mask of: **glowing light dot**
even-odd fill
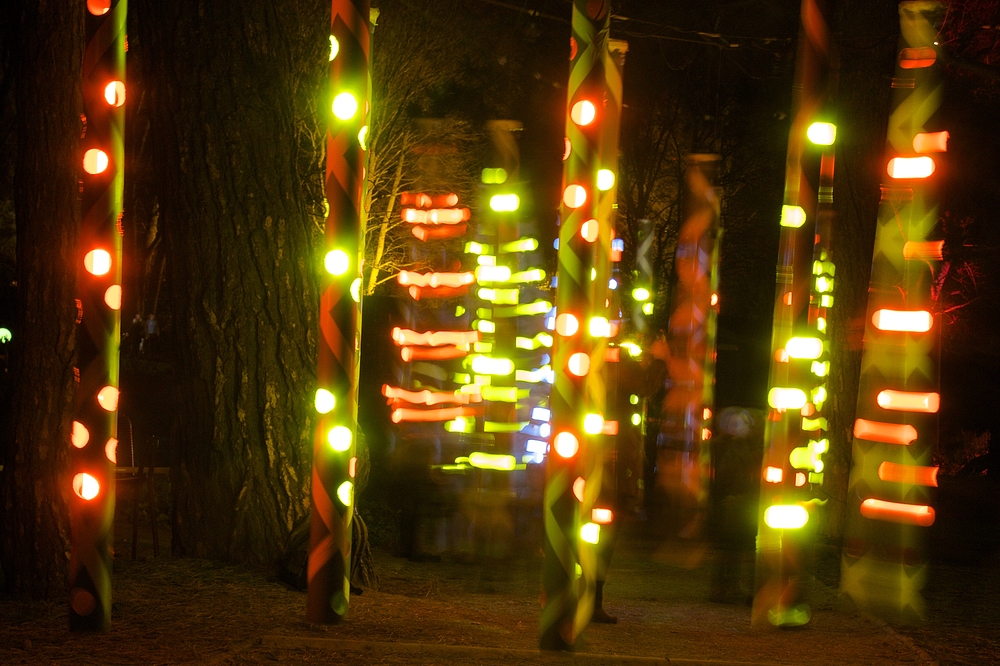
[[[335,97],[333,102],[332,109],[334,116],[340,120],[344,121],[352,119],[357,113],[359,107],[358,102],[354,95],[349,92],[342,92]]]
[[[583,186],[576,184],[571,184],[564,189],[563,201],[566,206],[573,209],[583,206],[587,199],[587,192]]]
[[[574,496],[577,500],[581,502],[583,501],[586,482],[582,477],[577,477],[573,484],[572,489]]]
[[[586,126],[592,123],[596,117],[596,108],[593,103],[588,100],[582,100],[575,103],[571,109],[570,117],[579,126]]]
[[[648,302],[643,304],[642,309],[643,314],[649,316],[653,314],[654,310],[654,303]]]
[[[610,509],[598,508],[593,508],[591,517],[593,522],[600,524],[610,524],[613,520],[614,515]]]
[[[89,437],[90,435],[88,430],[80,421],[73,421],[72,426],[71,443],[76,448],[83,448],[89,441]]]
[[[764,517],[764,523],[773,529],[797,529],[803,527],[808,521],[808,513],[805,508],[799,505],[774,505],[765,510]]]
[[[826,146],[833,145],[836,139],[836,125],[826,122],[816,122],[811,124],[807,130],[807,137],[814,144]]]
[[[611,170],[605,169],[598,170],[597,179],[597,188],[601,191],[607,191],[613,189],[615,182],[615,174]]]
[[[336,493],[339,501],[345,506],[351,506],[353,499],[353,493],[354,487],[352,481],[345,481],[338,486]]]
[[[600,534],[600,525],[590,522],[583,525],[580,530],[580,537],[582,541],[592,544],[596,544],[599,542]]]
[[[803,390],[792,388],[787,388],[775,387],[769,390],[768,399],[768,404],[775,409],[789,409],[796,410],[800,409],[805,405],[807,400]]]
[[[906,158],[898,157],[890,160],[887,167],[888,175],[895,179],[919,179],[926,178],[933,174],[936,168],[935,162],[931,157],[925,156],[920,157]]]
[[[329,61],[332,61],[338,56],[340,47],[339,42],[334,35],[330,35],[329,38],[330,42],[330,46]]]
[[[718,295],[717,293],[712,293],[710,299],[710,304],[713,306],[717,305],[719,300]]]
[[[817,359],[823,354],[823,343],[819,338],[805,337],[793,337],[787,341],[785,348],[789,357],[796,359]]]
[[[579,329],[579,321],[574,315],[567,313],[557,315],[556,320],[556,332],[560,335],[566,337],[574,335]]]
[[[338,276],[345,274],[348,270],[350,266],[350,259],[345,251],[337,249],[327,253],[324,261],[327,272],[333,275]]]
[[[584,222],[581,227],[581,236],[588,242],[593,242],[597,240],[599,233],[599,224],[596,219],[591,219]]]
[[[107,274],[111,268],[111,256],[106,250],[100,249],[95,249],[86,254],[84,260],[84,264],[87,271],[92,274],[98,276]]]
[[[631,416],[631,423],[635,426],[639,426],[641,422],[641,415],[638,413],[633,413]]]
[[[490,208],[496,212],[510,212],[518,210],[519,206],[519,197],[515,194],[497,194],[490,197]]]
[[[109,308],[116,311],[120,310],[122,301],[122,289],[120,285],[112,285],[106,290],[104,299]]]
[[[356,477],[357,457],[351,457],[349,461],[348,468],[348,476],[352,479]]]
[[[589,334],[593,337],[606,338],[611,337],[611,325],[608,319],[604,317],[592,317],[588,323]]]
[[[564,141],[564,151],[562,159],[564,161],[568,159],[572,153],[572,144],[569,138],[565,136]]]
[[[570,373],[578,377],[582,377],[588,374],[590,367],[590,356],[582,352],[578,352],[571,355],[568,362],[567,367]]]
[[[632,290],[632,295],[633,299],[637,301],[642,302],[649,300],[650,296],[650,292],[647,288],[643,287],[638,287]]]
[[[316,391],[315,400],[315,407],[318,413],[323,414],[327,414],[335,408],[336,403],[335,396],[328,390],[320,388]]]
[[[119,397],[119,390],[112,386],[104,386],[98,393],[97,398],[100,405],[103,409],[109,412],[113,412],[117,409]]]
[[[75,493],[81,498],[88,501],[93,499],[100,493],[100,484],[96,478],[86,473],[79,473],[74,476],[72,485]]]
[[[110,9],[111,0],[87,0],[87,10],[93,15],[99,16],[107,13]]]
[[[0,327],[0,345],[9,342],[12,338],[12,333],[8,328],[4,327]]]
[[[579,450],[579,441],[571,432],[564,431],[557,434],[554,439],[553,446],[557,454],[564,458],[574,457]]]
[[[359,277],[353,280],[350,287],[350,292],[353,299],[355,303],[360,303],[361,297],[360,288],[361,290],[361,278]]]
[[[107,84],[104,91],[104,97],[107,103],[114,107],[119,107],[123,105],[125,101],[125,87],[123,82],[115,80]]]
[[[769,483],[781,483],[783,479],[783,472],[782,468],[771,466],[765,468],[765,481]]]
[[[783,205],[781,213],[780,225],[785,227],[796,228],[802,227],[806,220],[806,214],[803,208],[797,206]]]
[[[89,149],[84,153],[83,167],[86,172],[93,175],[99,174],[105,171],[109,164],[109,159],[107,154],[103,151],[99,149]]]
[[[358,136],[359,145],[361,146],[362,150],[367,150],[367,144],[368,126],[366,125],[360,129]]]
[[[585,432],[592,435],[600,434],[602,432],[604,425],[604,420],[602,415],[594,413],[585,414],[583,426]]]
[[[351,430],[344,426],[335,426],[328,434],[327,438],[328,442],[333,449],[338,452],[345,452],[350,449],[353,437]]]
[[[109,438],[105,446],[105,456],[111,463],[117,464],[117,452],[118,440],[115,438]]]

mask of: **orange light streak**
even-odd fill
[[[466,416],[472,416],[476,414],[476,409],[471,407],[453,407],[455,408],[433,409],[417,409],[397,408],[392,411],[391,415],[391,419],[394,423],[407,422],[434,422],[447,421]]]
[[[887,461],[883,461],[878,468],[878,477],[882,480],[888,482],[901,483],[937,487],[938,483],[937,478],[939,468],[934,466],[921,466],[900,464]]]
[[[464,357],[468,354],[468,350],[467,346],[463,347],[453,346],[427,347],[419,347],[403,346],[400,351],[401,359],[405,362],[425,360],[445,360]]]
[[[474,283],[476,278],[472,272],[447,273],[441,272],[422,273],[402,270],[397,277],[397,282],[401,285],[414,285],[420,287],[450,287],[455,288]]]
[[[408,289],[409,296],[418,302],[422,298],[450,298],[467,294],[468,290],[468,286],[454,287],[423,288],[416,286],[410,286]]]
[[[413,206],[419,208],[445,208],[455,206],[458,202],[458,198],[457,194],[451,193],[439,195],[429,195],[425,193],[405,192],[401,194],[401,204],[405,206]]]
[[[902,69],[913,69],[929,67],[935,63],[937,55],[935,49],[928,47],[923,47],[919,48],[906,48],[901,51],[899,58],[899,64]]]
[[[464,393],[460,391],[446,392],[426,390],[411,391],[385,384],[382,390],[384,396],[396,400],[402,400],[414,404],[434,405],[443,404],[454,404],[465,405],[474,402],[482,402],[481,393]]]
[[[926,505],[916,505],[892,502],[870,498],[861,502],[860,511],[863,516],[870,519],[881,520],[926,527],[932,525],[935,519],[934,509]]]
[[[446,239],[458,237],[465,235],[468,229],[468,225],[463,223],[458,225],[440,226],[432,226],[416,225],[411,228],[412,235],[422,241]]]
[[[939,261],[943,259],[943,249],[944,241],[908,241],[904,243],[903,252],[904,258],[910,260],[916,259],[929,260],[937,260]]]
[[[922,154],[927,153],[934,153],[947,152],[947,145],[950,135],[947,131],[930,133],[919,133],[915,135],[912,144],[915,152]]]
[[[413,208],[403,208],[400,214],[403,221],[414,224],[435,225],[452,225],[459,224],[466,221],[470,218],[470,210],[467,208],[453,208],[422,210]]]
[[[918,435],[917,431],[912,425],[884,423],[859,418],[855,421],[854,434],[856,438],[898,445],[907,446],[917,439]]]
[[[911,392],[891,390],[887,389],[879,392],[877,396],[877,402],[880,407],[888,410],[927,413],[937,413],[940,405],[940,395],[935,392]]]
[[[921,179],[926,178],[933,174],[936,169],[936,165],[933,159],[927,156],[911,157],[907,158],[901,157],[892,158],[889,162],[887,167],[888,175],[895,179]]]
[[[619,430],[619,422],[616,420],[605,420],[602,427],[601,434],[606,435],[617,435]]]
[[[908,311],[884,309],[879,309],[872,316],[873,325],[878,329],[883,331],[906,332],[928,332],[932,326],[933,319],[931,314],[925,310]]]
[[[480,340],[480,333],[476,331],[427,331],[422,333],[408,329],[402,329],[395,326],[392,331],[392,338],[396,345],[413,345],[436,346],[470,344]]]

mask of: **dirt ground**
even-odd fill
[[[65,603],[20,604],[0,598],[0,664],[258,664],[311,662],[365,664],[552,664],[552,659],[536,652],[540,610],[538,601],[540,561],[531,555],[501,565],[413,562],[375,551],[381,589],[352,597],[349,620],[334,627],[313,626],[304,621],[305,594],[286,587],[267,571],[161,555],[153,560],[150,545],[143,543],[138,562],[130,562],[127,536],[121,538],[114,576],[113,628],[106,635],[69,634]],[[994,609],[1000,588],[1000,561],[935,568],[927,594],[933,619],[924,626],[901,628],[863,617],[821,580],[836,575],[832,557],[821,567],[812,594],[814,614],[811,624],[799,630],[751,631],[748,605],[709,603],[710,568],[706,563],[692,568],[678,567],[676,554],[626,533],[616,553],[606,589],[606,609],[620,619],[617,625],[591,625],[584,634],[586,653],[610,656],[602,659],[576,659],[578,663],[678,663],[869,664],[1000,664],[1000,619]],[[617,661],[611,655],[646,658]]]

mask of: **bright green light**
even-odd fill
[[[339,52],[340,45],[338,39],[333,35],[329,35],[330,44],[330,48],[329,61],[333,61],[337,56]]]
[[[518,396],[516,387],[505,387],[483,386],[481,392],[483,399],[488,401],[514,403],[517,402]]]
[[[459,418],[446,422],[444,428],[449,432],[470,433],[475,430],[475,417],[459,417]]]
[[[477,356],[472,359],[472,368],[475,373],[486,375],[498,375],[503,376],[512,374],[514,371],[514,364],[510,359],[500,358],[494,358],[486,356]]]
[[[477,291],[477,296],[482,300],[489,301],[495,304],[501,304],[515,305],[518,303],[519,289],[504,289],[482,288]]]
[[[765,510],[764,517],[765,524],[774,529],[797,529],[803,527],[808,521],[808,513],[805,508],[799,505],[774,505]]]
[[[638,413],[633,413],[631,416],[631,423],[636,426],[639,426],[641,422],[641,415]]]
[[[345,507],[351,506],[353,498],[353,483],[349,481],[345,481],[338,486],[336,493],[338,498]]]
[[[836,125],[826,122],[815,122],[810,125],[807,130],[807,136],[810,141],[817,145],[829,146],[835,143],[836,137]]]
[[[804,391],[794,388],[773,387],[768,394],[768,404],[775,409],[801,409],[806,403],[807,399]]]
[[[635,343],[630,341],[626,341],[619,344],[620,347],[626,350],[631,357],[636,358],[641,356],[642,352],[641,348]],[[651,303],[646,305],[652,305]]]
[[[597,273],[596,268],[592,268],[591,271],[591,275],[590,277],[591,281],[595,281],[597,276]]]
[[[315,402],[316,411],[322,414],[327,414],[335,408],[335,396],[327,390],[321,388],[316,391]]]
[[[815,284],[816,291],[820,293],[828,293],[833,291],[834,285],[834,280],[824,276],[816,277]]]
[[[537,239],[531,238],[522,238],[521,240],[504,243],[499,246],[499,251],[503,253],[526,252],[535,251],[538,247],[538,243]]]
[[[611,336],[611,328],[609,320],[604,317],[591,317],[588,323],[589,334],[593,337],[599,337],[606,338]]]
[[[811,337],[793,337],[787,341],[785,348],[787,353],[790,358],[799,359],[817,359],[823,354],[823,343],[820,339]]]
[[[632,295],[633,299],[639,302],[647,301],[650,297],[650,291],[646,288],[642,287],[638,287],[632,290]]]
[[[827,327],[826,319],[822,317],[818,317],[816,321],[817,330],[821,332],[825,332]]]
[[[494,282],[506,282],[510,280],[511,276],[511,271],[509,267],[503,266],[497,266],[481,265],[476,268],[475,273],[476,279],[479,283]]]
[[[651,302],[647,302],[643,304],[642,309],[643,314],[649,316],[653,314],[654,308],[654,304]]]
[[[597,181],[597,188],[601,191],[607,191],[613,188],[615,181],[615,175],[611,170],[605,169],[598,170]]]
[[[553,343],[553,337],[549,334],[545,332],[541,332],[532,338],[518,336],[515,340],[515,347],[521,349],[534,350],[540,347],[551,347]]]
[[[490,208],[496,212],[510,212],[518,210],[519,206],[519,197],[515,194],[497,194],[490,197]]]
[[[586,415],[585,414],[583,428],[586,433],[593,435],[599,434],[602,432],[604,425],[604,421],[602,415],[594,413],[590,413]]]
[[[332,109],[333,113],[339,120],[346,121],[354,117],[357,113],[359,107],[358,102],[354,95],[349,92],[342,92],[335,97],[333,102]]]
[[[516,460],[514,456],[481,452],[472,452],[468,457],[469,464],[478,468],[505,471],[510,471],[515,469],[516,465]]]
[[[473,344],[473,351],[477,353],[488,353],[492,352],[493,348],[493,344],[490,342],[478,341]]]
[[[780,225],[785,227],[796,228],[802,227],[806,220],[805,210],[798,206],[783,205],[781,214]]]
[[[504,168],[486,168],[482,170],[481,180],[485,184],[503,184],[507,179],[507,174]]]
[[[631,394],[629,398],[629,402],[633,405],[637,405],[639,402],[639,396],[636,394]]]
[[[338,276],[345,274],[348,270],[350,266],[350,259],[345,251],[337,249],[327,253],[324,261],[327,272],[333,275]]]
[[[826,308],[832,307],[834,302],[833,296],[823,294],[820,299],[820,306]]]
[[[497,257],[493,255],[485,254],[477,257],[477,265],[482,266],[496,266],[496,261]]]
[[[466,312],[466,308],[464,306],[458,305],[460,306],[456,306],[455,312],[455,316],[458,317],[462,316]]]
[[[598,544],[600,537],[600,525],[590,522],[589,522],[580,527],[580,537],[582,541],[592,544]]]
[[[350,287],[350,292],[353,299],[355,303],[360,303],[361,297],[360,291],[361,287],[361,278],[359,277],[353,280]]]
[[[329,431],[327,439],[330,445],[336,452],[345,452],[350,449],[353,436],[351,430],[344,426],[336,426]]]
[[[368,132],[368,125],[364,125],[359,132],[358,137],[359,144],[363,150],[367,150],[367,144],[366,144]]]
[[[465,243],[464,252],[478,255],[489,254],[491,251],[491,246],[483,244],[473,241]]]
[[[0,327],[0,344],[9,342],[12,338],[12,334],[10,330],[5,327]]]
[[[538,268],[514,273],[509,280],[512,283],[519,284],[533,282],[539,282],[545,280],[546,274],[544,270]]]
[[[495,333],[496,329],[494,322],[487,320],[475,320],[472,325],[473,329],[477,330],[484,333]]]
[[[814,361],[811,365],[810,371],[815,375],[819,377],[824,377],[828,375],[830,366],[829,362],[824,362]]]

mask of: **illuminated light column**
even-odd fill
[[[594,459],[603,425],[603,413],[593,411],[591,381],[603,362],[604,337],[599,324],[606,307],[608,270],[606,264],[610,254],[610,220],[600,218],[598,180],[604,157],[614,153],[601,147],[609,107],[613,116],[621,99],[614,99],[608,85],[614,66],[609,50],[610,6],[603,1],[574,0],[572,14],[571,62],[567,106],[567,136],[559,245],[553,367],[555,380],[550,402],[553,438],[547,462],[543,511],[545,542],[542,582],[541,649],[572,650],[592,611],[594,581],[585,580],[579,552],[583,543],[598,544],[600,526],[583,520],[588,498],[592,504],[599,492],[599,476],[591,480],[584,475],[596,467],[582,461]],[[577,354],[590,356],[589,371],[581,376],[571,372],[570,359]],[[598,292],[599,303],[592,302]]]
[[[313,455],[311,532],[308,577],[307,619],[314,623],[336,623],[348,613],[350,590],[350,561],[357,421],[357,354],[360,332],[360,292],[364,238],[362,201],[367,155],[362,142],[369,115],[369,86],[370,13],[368,0],[333,0],[330,33],[330,77],[325,190],[329,211],[326,222],[321,289],[319,351],[316,408],[320,415]]]
[[[122,256],[121,222],[124,173],[123,150],[126,0],[90,0],[86,2],[85,25],[87,40],[83,63],[83,96],[86,135],[83,139],[81,209],[77,266],[80,297],[77,302],[77,382],[74,404],[71,498],[70,629],[77,631],[109,630],[111,615],[111,548],[115,498],[114,467],[116,463]]]
[[[718,260],[720,201],[710,180],[718,156],[710,155],[691,155],[686,169],[687,213],[679,235],[675,260],[676,285],[673,299],[675,304],[669,320],[667,338],[671,353],[668,370],[673,385],[667,394],[663,405],[659,460],[660,482],[670,493],[670,507],[677,517],[677,533],[670,536],[688,539],[701,538],[707,507],[711,465],[710,446],[711,431],[709,426],[714,404],[714,382],[717,297],[713,300],[718,288],[717,266]]]
[[[786,182],[781,217],[768,399],[769,407],[765,436],[758,525],[756,583],[752,622],[756,626],[796,626],[808,623],[812,610],[802,600],[805,552],[812,540],[816,522],[808,519],[815,504],[805,484],[809,474],[823,471],[818,457],[825,451],[826,439],[810,439],[814,424],[806,423],[814,408],[809,394],[815,385],[813,375],[826,374],[829,363],[795,353],[793,339],[816,338],[815,327],[810,328],[810,299],[814,285],[813,260],[817,222],[817,198],[819,171],[815,163],[817,139],[825,140],[814,124],[822,118],[831,83],[831,49],[827,18],[827,3],[819,0],[802,0],[798,50],[793,93],[793,112],[786,159]],[[768,518],[782,515],[786,510],[807,518],[801,524]]]
[[[934,26],[944,8],[936,2],[902,2],[899,6],[901,33],[888,130],[885,166],[871,277],[853,444],[853,465],[849,481],[848,514],[842,561],[841,588],[860,608],[904,621],[923,618],[925,605],[921,593],[928,569],[924,551],[925,529],[935,521],[930,490],[937,485],[937,469],[930,464],[938,436],[940,328],[931,291],[940,267],[942,242],[930,240],[938,221],[934,175],[948,139],[935,116],[940,104],[943,83]]]

